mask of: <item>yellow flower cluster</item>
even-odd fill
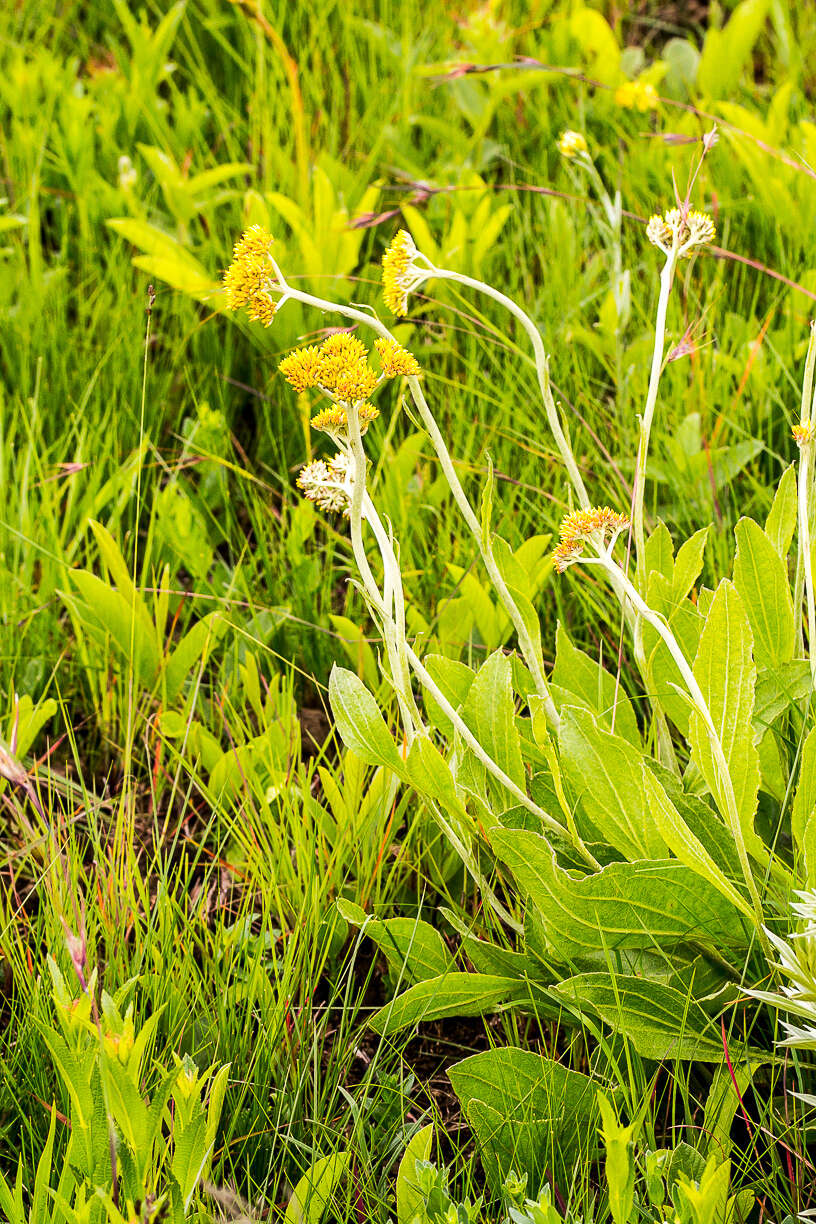
[[[689,256],[695,247],[712,242],[716,235],[716,227],[711,217],[700,211],[675,208],[666,212],[665,216],[660,214],[653,215],[648,222],[646,232],[649,241],[668,254],[674,243],[680,256]]]
[[[792,427],[792,435],[800,448],[807,443],[811,442],[814,437],[814,428],[809,422],[803,425],[801,424]]]
[[[338,440],[345,439],[348,435],[348,415],[347,408],[335,404],[318,412],[310,421],[312,427]],[[366,400],[356,405],[357,417],[361,436],[365,434],[371,422],[379,416],[379,410]]]
[[[380,413],[368,398],[382,380],[403,376],[420,376],[421,368],[413,355],[391,339],[378,339],[375,345],[382,366],[379,375],[369,364],[369,352],[357,337],[346,331],[329,336],[321,345],[307,346],[292,352],[280,362],[279,368],[292,387],[300,393],[315,387],[328,397],[331,403],[311,419],[312,426],[341,442],[348,439],[348,409],[354,404],[362,436]]]
[[[598,507],[590,509],[574,511],[564,519],[560,530],[559,543],[553,554],[553,560],[557,571],[561,573],[573,562],[581,556],[585,543],[590,541],[601,547],[611,546],[620,532],[629,525],[628,517],[620,514],[607,507]]]
[[[615,101],[617,105],[627,109],[635,109],[642,113],[658,108],[660,100],[655,87],[650,83],[638,79],[623,82],[617,89],[615,93]]]
[[[382,373],[385,378],[392,378],[400,376],[420,377],[422,373],[421,367],[414,356],[392,339],[381,338],[375,341],[375,347],[380,359]]]
[[[411,235],[405,230],[400,229],[383,256],[382,267],[383,298],[389,310],[396,315],[404,315],[407,311],[409,294],[420,280],[414,265],[414,260],[418,252]]]
[[[557,147],[562,156],[570,160],[582,154],[588,154],[588,144],[583,134],[570,130],[565,130],[561,135],[557,143]]]
[[[272,235],[261,226],[255,225],[246,230],[235,244],[232,262],[224,274],[223,281],[228,309],[235,310],[246,306],[250,318],[268,327],[273,321],[277,308],[277,303],[270,291],[274,286],[270,261],[271,248],[274,242]]]

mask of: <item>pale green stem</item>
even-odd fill
[[[635,543],[638,584],[644,588],[645,578],[644,497],[650,435],[663,363],[667,310],[677,259],[677,252],[674,245],[668,254],[660,276],[660,289],[655,324],[655,340],[647,396],[640,422],[639,438],[633,494],[633,531]]]
[[[412,724],[418,733],[425,733],[425,728],[413,695],[410,670],[408,661],[404,595],[401,571],[391,539],[386,531],[372,500],[366,491],[363,506],[366,520],[372,529],[382,558],[387,589],[391,592],[396,623],[393,646],[399,663],[399,668],[395,676],[399,675],[403,697],[410,708]]]
[[[556,730],[560,724],[560,717],[551,696],[540,651],[536,650],[521,613],[507,586],[496,562],[491,540],[485,539],[478,519],[466,496],[456,473],[450,453],[424,396],[418,378],[407,378],[409,390],[436,452],[455,501],[475,539],[487,572],[502,605],[513,623],[524,660],[532,676],[536,691],[543,701],[547,719]],[[394,341],[394,335],[374,315],[353,307],[329,301],[289,286],[273,263],[283,294],[278,308],[288,297],[323,311],[334,312],[369,327],[383,338]]]
[[[522,325],[532,345],[539,386],[549,425],[565,467],[582,508],[589,508],[590,500],[576,462],[570,441],[560,419],[552,392],[549,375],[549,362],[541,334],[531,318],[516,302],[489,284],[462,274],[434,267],[428,273],[429,278],[445,279],[466,286],[491,298],[500,304]]]
[[[408,659],[419,680],[453,724],[456,731],[489,773],[522,805],[540,819],[544,827],[563,836],[568,830],[534,802],[501,768],[489,755],[467,726],[461,716],[443,694],[416,654],[409,646]],[[600,869],[600,865],[579,837],[575,841],[576,848],[594,869]]]
[[[410,688],[410,675],[405,667],[401,666],[398,631],[392,616],[393,592],[392,573],[386,573],[386,587],[391,586],[392,599],[381,595],[368,561],[362,537],[363,508],[366,497],[366,476],[367,462],[360,432],[358,412],[352,404],[348,411],[349,448],[353,466],[350,511],[350,532],[353,554],[372,608],[379,615],[384,642],[407,743],[410,748],[416,729],[416,720],[421,725]]]
[[[649,607],[627,575],[612,559],[608,551],[602,550],[597,558],[586,558],[586,563],[599,564],[611,578],[614,574],[639,615],[654,628],[664,642],[679,670],[694,705],[705,725],[711,749],[719,772],[724,801],[725,813],[737,850],[745,881],[756,915],[758,931],[761,939],[764,920],[761,902],[751,869],[730,774],[721,741],[705,697],[681,648],[670,628],[661,616]]]

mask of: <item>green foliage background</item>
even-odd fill
[[[331,663],[340,659],[377,688],[376,641],[370,641],[343,524],[319,520],[293,489],[297,467],[319,450],[300,404],[275,372],[279,356],[330,323],[293,307],[269,332],[224,314],[217,281],[240,229],[258,221],[279,235],[282,265],[312,289],[381,308],[377,260],[401,223],[448,266],[485,277],[524,304],[544,333],[575,446],[598,502],[625,506],[650,355],[657,275],[641,222],[683,190],[703,133],[717,120],[721,137],[695,185],[695,203],[717,215],[719,251],[700,258],[673,301],[668,328],[676,343],[691,325],[696,352],[666,371],[656,431],[648,510],[680,539],[712,521],[706,576],[712,586],[728,569],[737,514],[764,519],[793,447],[800,369],[816,293],[814,33],[807,6],[758,0],[700,11],[698,22],[653,3],[628,14],[601,4],[289,3],[213,0],[144,4],[23,0],[0,13],[0,733],[32,770],[45,814],[4,791],[2,957],[6,983],[0,1051],[0,1161],[33,1169],[46,1140],[57,1080],[38,1030],[51,1012],[44,957],[64,958],[63,920],[75,930],[84,912],[90,955],[112,992],[136,977],[145,1015],[163,1005],[156,1049],[232,1065],[213,1180],[275,1205],[316,1158],[349,1148],[365,1218],[388,1218],[394,1162],[427,1104],[397,1043],[358,1052],[363,1011],[383,1001],[380,969],[334,902],[404,918],[448,907],[473,923],[480,901],[422,808],[329,737],[325,688]],[[428,369],[427,386],[463,475],[474,488],[491,455],[497,473],[496,528],[512,545],[553,532],[567,507],[566,485],[545,429],[525,348],[500,334],[493,311],[433,285],[397,333]],[[506,640],[473,588],[474,565],[428,447],[408,412],[386,404],[374,431],[373,483],[400,540],[403,569],[411,575],[411,630],[436,636],[450,656],[479,660]],[[559,157],[555,141],[564,128],[581,129],[624,208],[623,257],[633,281],[633,314],[623,347],[616,343],[608,259],[593,202]],[[538,597],[544,642],[554,642],[559,620],[593,657],[615,657],[618,631],[602,590],[555,583],[545,574]],[[659,89],[660,110],[642,113],[618,106],[614,88],[639,75]],[[680,1082],[670,1108],[693,1127],[698,1086]],[[767,1190],[781,1214],[793,1207],[772,1159]],[[559,1040],[547,1027],[522,1034],[532,1045]],[[516,1018],[490,1037],[520,1041]],[[647,1079],[636,1065],[628,1087],[633,1099]]]

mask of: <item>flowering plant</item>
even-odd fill
[[[271,236],[252,230],[241,239],[225,281],[229,306],[243,306],[267,326],[290,299],[374,333],[379,370],[359,337],[344,331],[284,359],[281,370],[297,392],[315,391],[329,402],[312,420],[339,448],[333,460],[312,462],[299,476],[300,489],[321,508],[346,515],[362,593],[383,640],[382,669],[394,692],[401,724],[399,747],[371,693],[351,671],[335,667],[329,684],[332,708],[342,740],[365,761],[386,769],[420,795],[515,947],[512,952],[458,924],[472,972],[460,972],[448,952],[424,960],[406,949],[404,980],[411,984],[370,1021],[382,1034],[459,1011],[469,1015],[510,1005],[573,1024],[605,1047],[614,1033],[644,1059],[720,1064],[730,1042],[732,1066],[750,1057],[734,1006],[743,980],[760,981],[772,965],[769,925],[783,909],[816,833],[816,735],[809,706],[816,646],[811,547],[816,331],[810,340],[800,423],[793,432],[801,448],[798,483],[788,468],[764,525],[745,517],[737,525],[733,574],[710,588],[702,583],[708,528],[704,526],[676,550],[665,524],[648,527],[645,505],[651,433],[667,359],[667,314],[678,265],[714,240],[713,219],[691,208],[687,197],[648,223],[645,236],[662,257],[651,366],[639,429],[630,506],[596,507],[553,392],[544,341],[528,313],[494,286],[432,263],[405,229],[398,232],[382,260],[383,298],[391,312],[405,316],[417,291],[430,282],[449,281],[506,309],[530,341],[542,407],[563,465],[571,500],[551,562],[558,573],[592,567],[619,611],[622,647],[635,665],[634,691],[558,631],[554,669],[546,668],[533,579],[523,547],[515,551],[492,529],[493,477],[489,468],[478,511],[464,489],[423,385],[421,367],[373,312],[312,296],[288,283],[274,259]],[[406,628],[406,596],[397,543],[371,495],[363,436],[378,413],[369,396],[392,378],[402,379],[488,577],[497,608],[515,630],[517,656],[497,648],[478,668],[411,640]],[[620,199],[608,195],[582,135],[566,132],[558,144],[565,158],[594,185],[615,258],[614,287],[623,306],[629,287],[620,259]],[[477,1134],[489,1129],[485,1114],[472,1110],[478,1088],[450,1072]],[[430,926],[416,937],[423,950],[436,945]],[[793,585],[787,559],[798,523]]]

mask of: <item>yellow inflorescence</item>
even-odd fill
[[[558,572],[562,572],[573,562],[581,556],[584,544],[590,540],[603,547],[613,542],[619,533],[629,525],[628,517],[620,514],[607,507],[598,507],[590,509],[574,511],[564,519],[560,531],[559,543],[553,554],[553,561]]]
[[[390,339],[382,338],[375,341],[375,347],[380,359],[383,376],[387,378],[402,376],[420,377],[422,372],[421,367],[415,357],[395,341]]]
[[[582,154],[588,154],[588,148],[587,142],[583,134],[570,130],[566,130],[561,135],[557,143],[558,150],[566,159],[572,159]]]
[[[334,405],[318,412],[311,420],[312,427],[326,433],[335,438],[345,438],[348,433],[348,416],[347,409],[338,405]],[[361,435],[365,434],[371,422],[379,416],[379,411],[375,406],[367,402],[358,403],[356,410]]]
[[[635,109],[642,113],[656,109],[659,105],[660,100],[656,90],[652,84],[639,79],[625,82],[618,87],[615,93],[615,101],[617,105],[627,109]]]
[[[270,291],[275,286],[269,260],[274,239],[268,231],[257,225],[246,230],[235,244],[232,262],[222,278],[228,308],[234,310],[244,307],[248,309],[251,318],[269,326],[273,320],[277,309],[277,304]]]
[[[322,358],[320,349],[316,346],[308,346],[293,351],[279,363],[279,368],[290,385],[299,393],[318,385]]]
[[[799,447],[800,447],[812,441],[814,437],[814,427],[809,423],[796,425],[792,429],[792,434]]]
[[[379,377],[368,363],[368,351],[359,339],[347,333],[338,333],[331,336],[319,346],[309,346],[291,353],[281,361],[279,368],[295,391],[301,392],[317,386],[336,400],[346,403],[366,400],[378,383]]]
[[[396,315],[403,315],[407,312],[408,296],[411,285],[410,274],[416,247],[409,233],[400,229],[383,256],[382,269],[383,296],[388,309]]]

